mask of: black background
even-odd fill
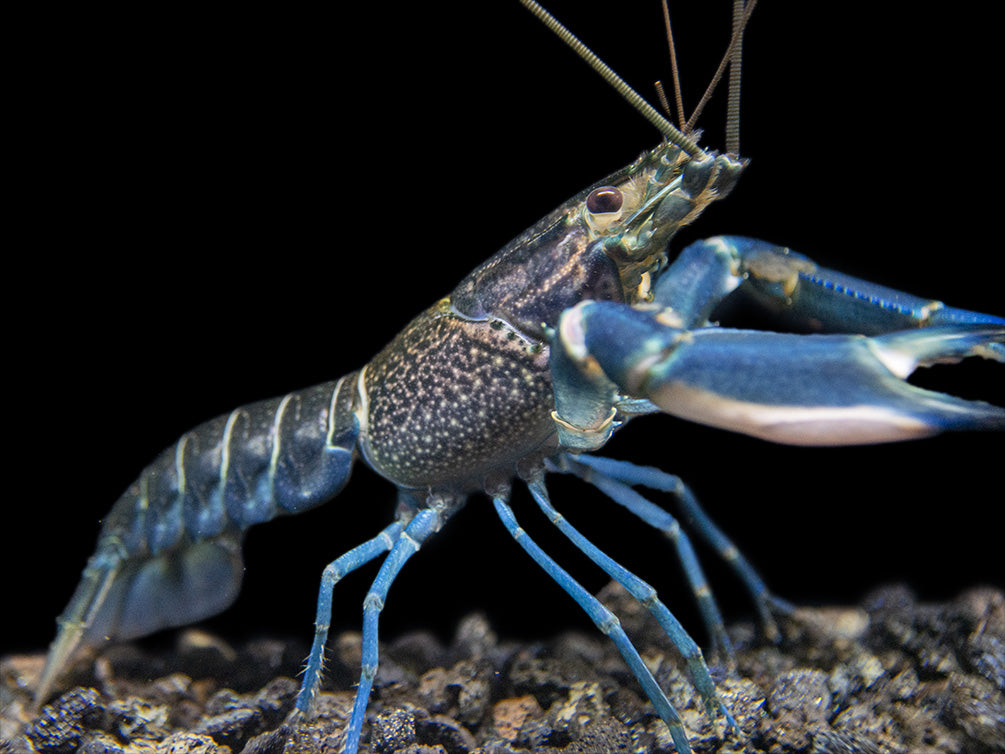
[[[2,560],[5,583],[1,652],[44,648],[94,543],[101,517],[149,459],[188,428],[240,404],[324,381],[359,367],[414,314],[449,291],[469,269],[566,198],[656,143],[658,134],[514,2],[380,5],[321,14],[141,10],[99,17],[93,9],[24,23],[25,52],[14,116],[24,167],[12,207],[25,231],[9,276],[10,417]],[[968,308],[1001,314],[999,154],[991,109],[994,18],[902,14],[902,8],[859,10],[763,0],[747,34],[741,147],[752,164],[730,199],[709,210],[686,238],[727,232],[759,236],[799,249],[826,265]],[[850,603],[879,584],[905,580],[925,599],[947,598],[974,584],[1005,582],[1000,563],[1001,435],[952,436],[898,445],[830,450],[780,447],[664,417],[637,420],[608,446],[608,455],[656,464],[683,476],[778,593],[799,603]],[[421,627],[447,636],[460,614],[482,609],[504,634],[544,638],[560,628],[588,626],[575,607],[510,540],[484,498],[476,497],[401,573],[384,612],[383,636]],[[343,495],[317,511],[257,528],[247,537],[245,589],[235,607],[208,625],[230,637],[270,632],[310,637],[317,582],[324,564],[385,526],[394,510],[394,489],[360,464]],[[661,538],[581,485],[556,480],[552,498],[573,523],[654,585],[687,625],[702,636],[673,554]],[[670,77],[658,3],[552,3],[548,6],[650,100],[652,79]],[[673,9],[687,101],[693,104],[727,44],[728,13],[705,2]],[[525,494],[513,502],[522,524],[594,591],[607,579],[553,533]],[[1001,368],[979,363],[949,372],[957,391],[1003,403]],[[362,597],[374,569],[338,586],[336,627],[358,627]],[[731,576],[703,552],[726,614],[739,618],[751,610]],[[722,147],[721,106],[704,115],[705,144]]]

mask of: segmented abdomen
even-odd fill
[[[359,426],[352,409],[357,372],[346,377],[284,396],[244,406],[193,429],[151,463],[115,504],[105,522],[96,549],[66,610],[60,618],[60,632],[51,650],[40,686],[46,690],[78,644],[93,645],[107,639],[126,639],[205,618],[226,608],[238,593],[243,572],[241,541],[244,528],[282,514],[299,512],[329,500],[348,482]]]
[[[197,542],[215,537],[230,529],[241,530],[284,513],[295,513],[320,504],[334,496],[348,480],[358,428],[351,410],[352,393],[356,378],[356,374],[272,399],[244,406],[192,429],[155,459],[117,502],[103,527],[102,537],[116,536],[130,555],[145,553],[156,555],[186,540]]]

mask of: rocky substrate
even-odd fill
[[[712,663],[719,694],[740,727],[736,732],[706,715],[665,636],[645,611],[615,585],[598,596],[616,612],[655,676],[681,714],[694,752],[908,753],[912,754],[1005,752],[1005,594],[992,588],[974,589],[945,604],[919,604],[905,587],[888,587],[872,593],[859,607],[803,609],[780,621],[784,637],[777,644],[767,643],[753,625],[738,624],[729,630],[736,649],[736,667]],[[332,642],[325,684],[310,721],[290,718],[306,646],[270,639],[235,648],[198,631],[186,631],[171,651],[142,650],[130,645],[109,649],[98,660],[80,663],[66,680],[67,692],[33,715],[29,692],[42,668],[43,655],[8,656],[2,660],[0,754],[16,752],[102,754],[289,754],[339,752],[360,660],[360,635],[346,632]],[[667,733],[611,642],[599,634],[570,633],[531,645],[499,640],[482,617],[472,616],[462,622],[450,647],[425,634],[410,634],[382,646],[380,670],[369,705],[361,751],[383,754],[471,754],[616,752],[650,754],[675,751]]]

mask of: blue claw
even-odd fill
[[[876,335],[895,331],[954,324],[986,324],[1005,325],[1005,319],[949,306],[939,301],[910,294],[817,265],[813,260],[789,249],[756,239],[738,236],[719,236],[696,242],[685,248],[659,280],[654,292],[656,302],[664,306],[673,306],[684,328],[703,326],[721,300],[734,292],[753,300],[795,326],[821,332],[837,332]],[[1005,349],[998,348],[998,360],[1005,358]]]
[[[873,338],[857,335],[807,335],[709,328],[690,331],[668,326],[663,312],[644,312],[608,302],[585,302],[566,313],[557,331],[564,357],[555,376],[558,414],[568,425],[588,427],[598,413],[596,396],[614,391],[647,398],[671,415],[777,442],[804,445],[866,444],[919,438],[946,430],[1005,429],[1005,409],[918,388],[903,381],[919,366],[971,356],[994,356],[993,346],[1005,342],[1005,324],[955,325],[893,333]],[[574,382],[581,391],[585,381],[591,388],[587,400],[581,402],[563,387]],[[571,380],[568,369],[575,366],[580,374]]]
[[[778,442],[805,445],[865,444],[919,438],[946,430],[1005,429],[1005,409],[914,387],[904,381],[918,367],[975,356],[1005,363],[1005,319],[949,306],[822,268],[803,255],[756,239],[722,235],[689,245],[662,276],[652,294],[660,310],[637,310],[612,302],[585,302],[564,313],[555,334],[551,365],[556,401],[554,416],[562,445],[575,452],[600,448],[619,424],[615,406],[622,407],[627,399],[646,399],[672,415]],[[708,326],[718,305],[733,295],[745,296],[797,327],[839,335],[804,335],[723,329]]]

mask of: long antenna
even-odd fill
[[[730,61],[730,73],[728,85],[727,117],[726,130],[726,151],[739,156],[739,133],[742,45],[743,32],[745,24],[744,11],[744,0],[734,0],[733,7],[733,19]]]
[[[578,54],[624,98],[661,132],[667,141],[676,145],[692,157],[704,157],[705,153],[696,142],[676,128],[574,35],[553,16],[534,0],[519,0],[522,4],[538,17],[542,22]]]
[[[742,9],[742,15],[738,25],[736,21],[736,15],[734,14],[733,34],[728,48],[712,80],[690,118],[684,131],[690,131],[707,103],[724,72],[726,67],[733,62],[734,53],[738,48],[742,48],[742,36],[754,8],[758,0],[748,0]],[[738,148],[739,92],[737,79],[735,96],[731,90],[730,95],[731,102],[728,106],[731,117],[735,108],[735,120],[733,124],[727,123],[727,140],[730,131],[734,130],[736,148]],[[728,149],[735,154],[739,152]]]

